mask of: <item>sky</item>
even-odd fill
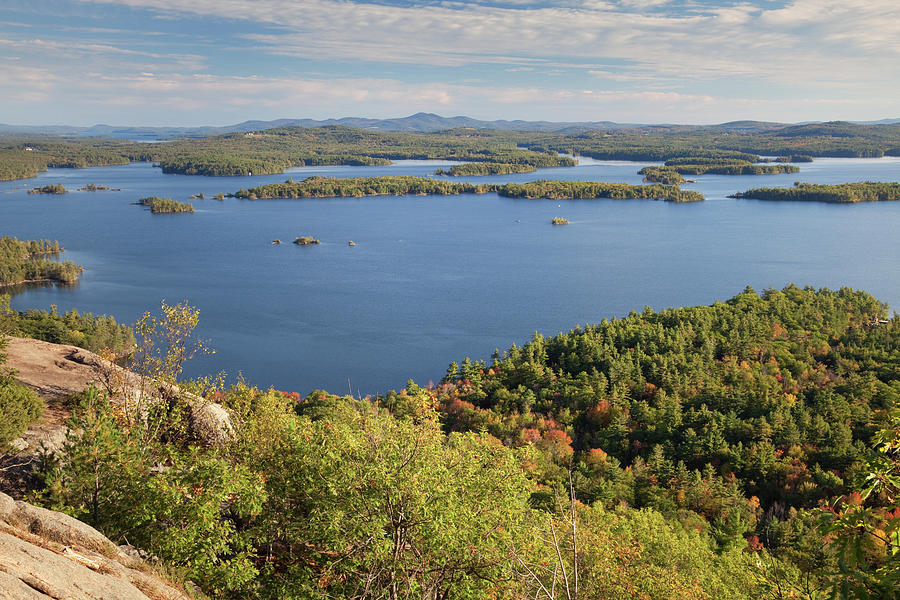
[[[250,119],[359,117],[396,118],[421,111],[486,119],[708,124],[744,119],[784,122],[820,120],[871,120],[900,117],[900,2],[896,0],[763,0],[749,3],[721,0],[484,0],[469,2],[413,0],[0,0],[0,123],[23,125],[226,125]]]

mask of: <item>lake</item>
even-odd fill
[[[250,384],[304,393],[320,388],[336,393],[378,393],[403,386],[410,377],[420,384],[440,381],[449,363],[467,357],[488,359],[494,349],[527,342],[535,331],[548,335],[641,309],[704,304],[728,299],[750,285],[759,290],[789,284],[862,288],[894,306],[900,306],[900,202],[839,205],[726,199],[726,195],[754,187],[789,186],[795,182],[898,181],[900,158],[876,159],[821,159],[800,166],[800,174],[761,176],[702,176],[686,187],[706,194],[707,202],[680,205],[650,200],[525,200],[486,195],[280,200],[212,200],[213,194],[305,176],[425,175],[450,162],[405,160],[386,167],[314,167],[293,169],[282,175],[224,178],[165,175],[149,164],[83,169],[53,169],[33,179],[0,183],[0,235],[56,239],[68,250],[62,256],[87,267],[78,287],[34,287],[12,297],[13,308],[49,308],[111,314],[120,322],[133,323],[143,312],[186,299],[200,310],[199,332],[218,352],[188,363],[188,376],[226,372],[233,380],[240,371]],[[641,163],[583,159],[578,166],[505,176],[460,178],[468,181],[591,180],[639,184]],[[208,199],[194,201],[194,215],[155,215],[131,203],[150,194],[184,200],[201,191]],[[92,182],[123,191],[73,192],[63,196],[28,195],[25,188],[60,182],[72,191]],[[322,245],[301,248],[288,242],[301,235],[316,236]],[[554,216],[569,218],[570,225],[553,227],[549,222]]]

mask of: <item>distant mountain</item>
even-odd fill
[[[900,118],[894,118],[890,119],[884,119],[873,121],[854,121],[853,123],[859,124],[872,125],[898,124],[900,124]]]
[[[407,117],[387,119],[376,119],[353,117],[320,120],[308,119],[280,119],[268,121],[250,120],[233,125],[218,127],[209,126],[199,127],[116,127],[108,125],[95,125],[90,127],[56,126],[21,126],[0,124],[0,133],[18,135],[44,135],[86,137],[102,136],[106,137],[141,140],[162,139],[173,137],[201,137],[229,133],[255,131],[287,126],[314,127],[337,125],[382,131],[431,132],[459,128],[488,129],[514,131],[569,132],[631,128],[640,126],[633,124],[621,124],[608,121],[584,122],[564,122],[509,120],[485,121],[462,116],[444,117],[431,113],[418,113]]]
[[[176,137],[203,137],[229,133],[255,131],[287,126],[316,127],[339,125],[379,131],[430,132],[460,128],[467,128],[512,131],[530,131],[575,134],[595,130],[615,130],[641,128],[649,128],[654,130],[683,131],[700,128],[731,132],[769,131],[786,128],[792,124],[744,120],[706,126],[667,124],[650,125],[617,123],[608,121],[560,122],[544,121],[502,120],[486,121],[463,116],[443,117],[436,114],[420,112],[403,118],[377,119],[354,117],[321,120],[307,119],[248,120],[237,124],[219,127],[211,126],[185,127],[145,127],[113,126],[102,124],[89,127],[57,126],[21,126],[0,124],[0,134],[25,135],[43,135],[85,137],[105,137],[138,140],[155,140]],[[888,124],[900,124],[900,119],[885,119],[878,121],[858,122],[865,125]],[[821,123],[808,123],[808,125],[821,125]]]

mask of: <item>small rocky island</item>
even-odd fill
[[[317,239],[311,236],[300,236],[295,239],[293,243],[297,245],[306,246],[312,245],[316,245],[320,244],[320,240]]]
[[[51,184],[28,190],[27,194],[46,194],[59,195],[68,193],[68,190],[61,184]]]

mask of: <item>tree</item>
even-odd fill
[[[270,570],[262,583],[272,597],[310,596],[399,600],[410,596],[430,600],[500,594],[511,584],[509,548],[522,548],[524,525],[532,513],[527,503],[531,489],[515,454],[490,436],[473,434],[442,434],[434,414],[416,419],[398,419],[371,405],[344,400],[316,421],[301,415],[278,434],[279,443],[255,454],[253,463],[266,474],[268,501],[255,526],[257,547],[268,550]]]
[[[900,411],[895,410],[890,419],[888,426],[880,430],[873,438],[873,450],[865,464],[865,475],[857,489],[826,504],[823,508],[821,531],[838,554],[840,571],[833,582],[833,593],[836,598],[857,600],[868,599],[888,600],[896,597],[900,584]]]
[[[15,372],[5,367],[6,357],[5,349],[8,345],[5,327],[5,317],[9,310],[9,295],[0,295],[0,451],[4,450],[7,444],[19,436],[31,423],[39,418],[43,411],[43,402],[32,389],[18,383],[14,379]]]

